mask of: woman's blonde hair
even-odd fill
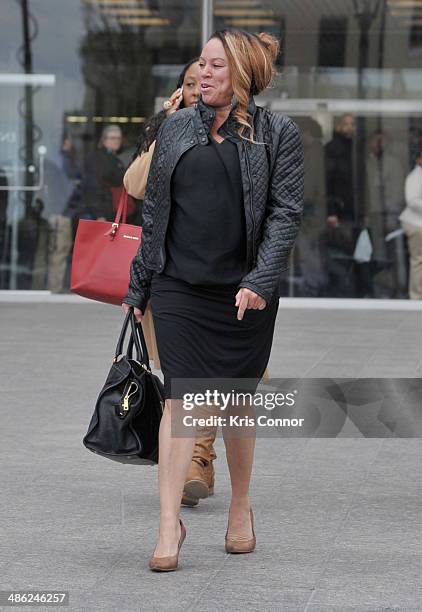
[[[253,141],[254,135],[252,120],[247,110],[250,96],[259,94],[268,87],[276,71],[275,62],[280,50],[280,43],[276,38],[267,33],[252,34],[246,31],[238,29],[216,31],[209,39],[218,38],[223,44],[228,60],[232,81],[232,86],[237,105],[234,114],[237,121],[240,125],[238,133],[242,137]]]

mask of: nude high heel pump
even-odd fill
[[[227,553],[234,554],[250,553],[254,551],[256,546],[256,538],[254,530],[254,526],[253,513],[251,508],[250,514],[253,538],[246,540],[239,540],[232,537],[228,537],[228,527],[227,530],[225,540],[225,548]]]
[[[152,556],[149,562],[149,566],[150,570],[158,572],[164,572],[175,571],[178,567],[178,560],[181,547],[185,539],[186,535],[186,530],[183,523],[179,518],[181,529],[181,533],[178,545],[178,550],[176,555],[164,557],[156,557]]]

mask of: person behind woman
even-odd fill
[[[277,115],[255,105],[253,96],[263,91],[270,83],[279,49],[278,40],[267,34],[254,35],[241,30],[223,30],[212,35],[202,51],[200,61],[201,97],[196,107],[179,111],[163,122],[158,134],[145,195],[142,244],[132,263],[129,290],[122,306],[126,313],[133,306],[135,316],[141,320],[150,297],[164,379],[166,401],[160,429],[159,477],[160,497],[160,525],[158,542],[148,567],[156,572],[177,569],[179,552],[187,531],[180,519],[180,504],[186,475],[191,461],[194,437],[171,437],[172,412],[180,400],[170,386],[172,378],[261,378],[269,360],[278,305],[279,274],[287,268],[289,255],[297,235],[303,210],[303,149],[296,124],[284,115]],[[253,552],[256,542],[249,493],[255,442],[254,437],[235,437],[223,428],[232,492],[225,543],[227,553]]]
[[[159,129],[166,118],[180,109],[192,107],[199,101],[199,74],[198,57],[186,64],[179,77],[177,88],[163,105],[164,110],[160,111],[145,124],[138,140],[136,153],[132,164],[128,169],[124,177],[124,184],[128,193],[138,199],[144,199],[147,180],[155,145],[155,140]],[[191,465],[186,476],[186,480],[182,500],[182,505],[195,506],[199,503],[199,499],[213,495],[215,474],[213,462],[217,457],[213,446],[216,435],[216,428],[212,428],[207,435],[197,438],[194,447]],[[149,353],[156,369],[161,369],[151,309],[149,305],[145,312],[142,325]]]
[[[195,58],[187,63],[179,76],[176,89],[172,94],[169,99],[164,102],[163,106],[163,110],[156,114],[142,126],[142,130],[137,143],[136,150],[131,164],[125,174],[124,179],[124,185],[129,194],[138,199],[143,200],[145,195],[145,189],[151,162],[155,147],[155,141],[159,129],[166,118],[180,109],[194,106],[198,102],[199,96],[199,87],[198,58]]]

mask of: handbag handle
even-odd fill
[[[123,347],[127,330],[128,322],[130,322],[125,320],[123,324],[124,329],[122,330],[116,350],[116,358],[123,353]],[[126,357],[129,359],[133,359],[133,349],[135,342],[133,337],[132,330],[130,336],[126,349]],[[140,355],[138,350],[137,353],[137,357],[139,362]]]
[[[115,354],[115,361],[122,354],[123,350],[123,346],[127,331],[127,330],[129,323],[131,311],[130,309],[126,314],[120,335],[117,344]]]
[[[147,347],[141,323],[137,323],[132,308],[130,312],[131,314],[130,320],[132,331],[132,337],[134,341],[139,361],[146,366],[147,369],[150,370],[149,356]]]
[[[117,344],[115,354],[115,362],[123,352],[123,346],[129,323],[130,321],[131,329],[131,335],[127,349],[127,354],[129,357],[132,355],[133,345],[135,345],[138,361],[142,364],[150,371],[149,356],[148,351],[141,324],[137,324],[132,307],[126,314]]]
[[[133,359],[133,347],[135,346],[135,342],[134,338],[133,333],[131,333],[126,351],[126,357],[130,359]],[[149,364],[149,357],[148,359],[148,363],[145,363],[144,357],[143,356],[139,354],[138,349],[137,351],[137,361],[138,361],[143,364],[150,369]],[[138,323],[138,329],[141,327]]]

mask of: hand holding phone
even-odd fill
[[[183,99],[183,85],[173,92],[168,101],[164,102],[164,107],[168,115],[178,110]]]

